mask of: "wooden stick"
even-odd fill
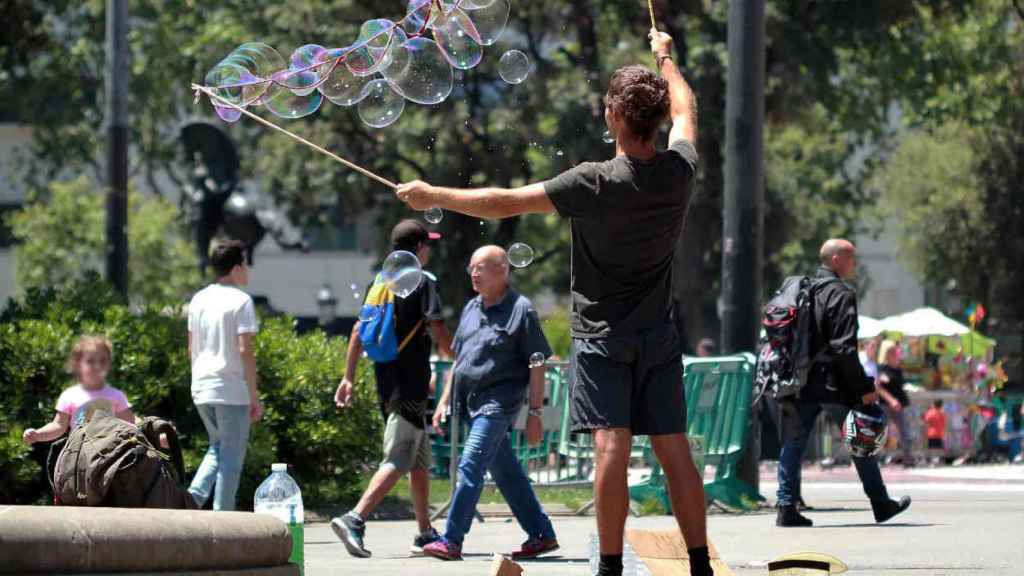
[[[653,0],[648,0],[648,5],[651,22],[652,29],[656,29],[656,24],[653,5]]]
[[[210,88],[192,83],[192,89],[197,93],[202,92],[212,99],[218,101],[218,105],[229,107],[237,110],[264,125],[285,134],[295,140],[362,174],[367,177],[372,179],[393,189],[397,189],[397,184],[386,179],[307,140],[227,100],[213,92]]]

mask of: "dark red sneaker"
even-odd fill
[[[423,555],[446,560],[462,560],[461,546],[448,541],[444,537],[433,542],[423,546]]]
[[[559,545],[556,538],[538,538],[529,540],[523,543],[519,551],[516,551],[511,554],[511,558],[515,560],[532,559],[559,549]]]

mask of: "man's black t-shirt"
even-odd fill
[[[691,197],[698,153],[689,141],[679,140],[647,162],[622,155],[601,163],[583,163],[545,183],[545,191],[560,215],[570,219],[572,239],[571,289],[572,295],[572,335],[580,339],[632,334],[653,328],[668,317],[671,304],[672,263]]]
[[[375,363],[375,374],[381,409],[385,416],[396,412],[418,427],[423,427],[423,414],[427,404],[431,371],[430,363],[431,341],[429,334],[429,322],[442,319],[442,306],[435,279],[425,272],[418,288],[405,298],[395,297],[396,339],[400,345],[415,328],[416,332],[394,361],[385,363]]]

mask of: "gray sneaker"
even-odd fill
[[[331,528],[344,545],[349,554],[354,557],[363,558],[370,558],[371,552],[364,548],[365,522],[348,514],[332,519],[331,524]]]
[[[414,538],[414,541],[410,549],[410,553],[414,555],[423,555],[423,547],[440,539],[442,537],[435,529],[431,528],[430,533],[418,535]]]

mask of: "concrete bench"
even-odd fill
[[[271,516],[242,512],[227,512],[77,507],[0,506],[0,574],[117,574],[121,576],[159,572],[167,575],[214,576],[298,576],[298,567],[287,563],[293,543],[286,525]]]

